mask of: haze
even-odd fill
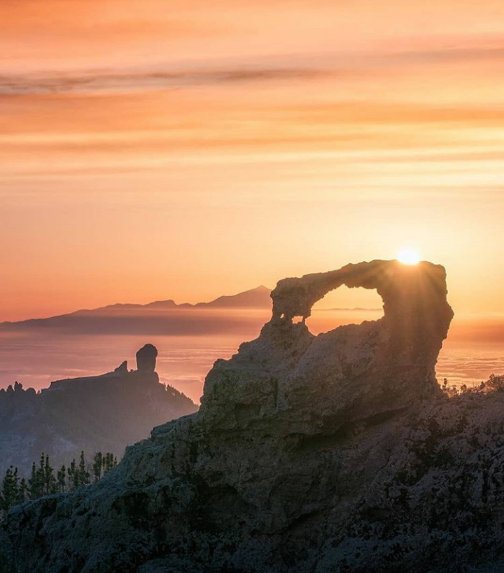
[[[273,286],[278,278],[340,267],[345,262],[394,257],[402,246],[413,246],[423,257],[448,267],[449,299],[457,314],[495,315],[504,312],[502,251],[504,118],[504,6],[501,0],[412,2],[391,1],[315,2],[226,0],[216,3],[188,1],[5,0],[1,3],[0,68],[0,243],[2,251],[2,278],[0,282],[0,320],[11,320],[54,314],[117,302],[145,302],[165,298],[194,302],[264,284]]]

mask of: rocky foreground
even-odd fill
[[[425,262],[411,268],[390,260],[348,265],[336,271],[280,281],[273,293],[273,315],[257,340],[244,344],[230,361],[217,361],[207,377],[201,411],[153,429],[152,437],[129,448],[121,464],[97,484],[66,495],[52,496],[14,508],[8,518],[1,543],[4,572],[137,572],[141,573],[258,572],[478,572],[504,570],[504,394],[495,380],[482,391],[448,398],[435,381],[435,364],[453,314],[447,302],[444,268]],[[304,323],[313,304],[329,291],[342,285],[377,289],[384,302],[384,317],[379,321],[341,327],[314,337]]]

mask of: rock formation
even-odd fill
[[[504,562],[504,449],[502,412],[504,393],[498,391],[447,398],[436,384],[434,366],[453,314],[446,300],[445,269],[426,262],[411,268],[390,260],[348,265],[336,271],[280,281],[273,293],[273,317],[263,328],[258,339],[242,345],[233,359],[217,361],[207,377],[200,412],[155,428],[150,438],[129,448],[122,463],[97,484],[66,495],[49,497],[12,509],[5,526],[4,549],[5,571],[36,572],[238,573],[492,571]],[[294,323],[293,318],[309,316],[312,305],[329,291],[341,285],[376,289],[384,300],[384,317],[379,321],[341,327],[314,337],[303,322]]]
[[[38,460],[42,452],[49,455],[52,462],[57,467],[70,461],[84,450],[90,455],[97,451],[109,451],[121,457],[125,447],[148,435],[153,425],[193,412],[198,408],[191,400],[175,389],[159,383],[158,375],[154,370],[157,351],[153,345],[146,345],[137,353],[139,370],[129,372],[126,360],[113,371],[102,375],[54,381],[49,387],[38,394],[32,389],[24,390],[17,382],[12,392],[0,390],[0,471],[4,472],[11,464],[19,468],[20,475],[29,477],[33,460]]]
[[[146,344],[136,353],[137,369],[140,372],[146,372],[151,373],[155,371],[157,354],[158,354],[156,347],[151,344]]]
[[[333,433],[337,427],[352,424],[357,420],[399,410],[419,400],[440,393],[435,377],[435,364],[453,314],[446,300],[445,270],[425,262],[411,268],[394,261],[374,261],[369,263],[350,264],[337,271],[281,280],[273,292],[273,315],[271,321],[265,325],[258,340],[241,346],[239,354],[230,361],[218,361],[206,380],[202,409],[205,417],[218,427],[234,429],[257,419],[256,412],[261,411],[260,420],[267,414],[275,419],[276,424],[286,424],[288,433]],[[327,293],[344,284],[349,287],[375,288],[384,300],[384,317],[377,321],[345,326],[314,337],[304,323],[293,324],[293,317],[308,318],[313,305]]]

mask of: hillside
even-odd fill
[[[146,365],[142,363],[142,357],[149,345],[137,353],[138,370],[129,371],[125,361],[112,372],[97,376],[56,381],[47,389],[37,394],[33,389],[25,389],[17,383],[6,390],[0,390],[0,473],[11,465],[18,467],[22,475],[28,475],[33,460],[37,460],[42,452],[48,454],[55,465],[66,463],[82,450],[91,454],[97,451],[110,451],[121,457],[125,447],[147,436],[152,426],[194,412],[197,408],[194,403],[174,388],[161,384],[155,370],[155,359]]]
[[[280,281],[273,293],[273,315],[256,340],[243,344],[233,359],[217,361],[207,377],[200,411],[154,429],[150,438],[128,449],[122,462],[99,483],[66,495],[56,495],[12,509],[8,517],[2,546],[6,572],[167,573],[233,572],[238,573],[310,573],[343,572],[361,573],[492,572],[504,566],[502,532],[504,497],[503,392],[503,380],[493,378],[481,391],[450,397],[435,382],[435,363],[454,313],[446,301],[445,268],[425,262],[410,268],[393,261],[371,261],[333,271]],[[303,322],[316,301],[340,285],[377,289],[384,301],[384,317],[377,321],[344,326],[314,337]]]

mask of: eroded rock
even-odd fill
[[[324,431],[333,432],[341,426],[403,408],[419,400],[439,394],[435,373],[435,364],[454,313],[447,302],[446,275],[443,267],[426,262],[410,267],[394,261],[373,261],[348,265],[337,271],[281,280],[271,294],[273,301],[273,315],[257,340],[242,345],[238,354],[229,361],[218,361],[207,377],[201,410],[209,422],[221,428],[232,429],[251,423],[256,425],[265,417],[275,417],[277,425],[284,424],[287,432],[309,433]],[[330,291],[343,285],[377,290],[384,302],[384,317],[377,321],[340,327],[314,337],[304,323],[293,323],[293,317],[309,317],[312,306]]]
[[[207,377],[201,411],[154,429],[151,438],[129,448],[123,461],[99,483],[66,496],[54,496],[12,510],[6,528],[9,550],[4,552],[16,573],[33,572],[204,572],[275,573],[491,571],[504,562],[502,533],[504,494],[503,392],[496,391],[447,399],[435,383],[434,366],[453,313],[447,303],[444,268],[426,263],[410,268],[391,261],[372,261],[328,273],[281,281],[273,293],[274,315],[257,340],[244,344],[230,361],[218,361]],[[341,327],[317,337],[303,323],[293,324],[294,316],[308,317],[312,305],[325,293],[341,284],[377,289],[384,301],[384,317],[378,321]]]
[[[151,344],[145,344],[142,348],[138,350],[136,354],[137,370],[141,372],[153,373],[155,371],[156,363],[158,352],[155,346]]]

